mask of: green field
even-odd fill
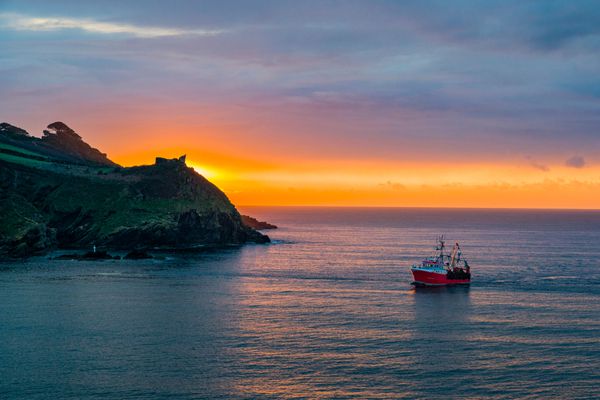
[[[114,170],[114,167],[96,166],[85,166],[77,164],[72,164],[61,162],[56,162],[52,159],[44,155],[15,146],[0,142],[0,160],[12,163],[23,165],[29,167],[41,168],[46,169],[52,168],[56,172],[60,172],[70,174],[89,174],[91,175],[100,173],[107,174]],[[6,150],[16,153],[23,154],[21,155],[3,153],[2,150]],[[44,158],[44,160],[38,160],[30,157]]]
[[[17,147],[9,144],[1,143],[0,141],[0,149],[4,149],[13,151],[21,153],[25,155],[29,155],[48,159],[48,157],[41,154]]]
[[[53,163],[49,161],[36,160],[26,157],[21,157],[14,155],[2,153],[0,151],[0,160],[13,163],[18,164],[24,165],[30,167],[43,168],[47,168],[53,165]]]

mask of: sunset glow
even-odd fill
[[[268,165],[241,160],[210,158],[208,162],[202,163],[198,161],[207,157],[188,155],[188,165],[223,189],[235,204],[246,205],[288,205],[383,206],[440,207],[576,208],[591,209],[600,204],[600,167],[589,167],[575,173],[565,165],[550,165],[545,172],[532,167],[525,162],[517,163],[494,164],[488,163],[423,165],[419,163],[375,163],[330,161],[324,160],[304,164],[298,161]],[[116,159],[124,165],[152,162],[141,158],[135,162]],[[176,157],[178,153],[173,153],[168,156]]]
[[[153,7],[123,9],[120,16],[108,14],[102,6],[73,7],[69,2],[50,5],[9,2],[0,7],[0,41],[4,49],[1,79],[5,94],[0,119],[38,134],[51,121],[64,120],[93,145],[124,166],[152,163],[155,156],[176,157],[186,153],[189,165],[221,188],[238,205],[295,205],[574,208],[598,208],[600,204],[600,125],[598,32],[570,31],[571,19],[556,20],[552,6],[533,14],[529,8],[516,3],[509,13],[471,5],[463,12],[446,4],[429,11],[416,3],[400,7],[391,3],[362,3],[336,11],[320,2],[287,7],[269,3],[258,11],[245,4],[234,17],[223,7],[184,2],[168,16]],[[572,16],[574,22],[593,14],[582,9]],[[268,23],[261,18],[268,10]]]

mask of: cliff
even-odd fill
[[[247,242],[263,243],[270,241],[268,237],[243,224],[241,216],[222,191],[185,164],[185,156],[177,159],[157,158],[154,165],[123,168],[113,162],[104,154],[85,143],[80,136],[63,123],[50,124],[41,139],[30,136],[24,130],[5,123],[0,125],[0,256],[19,257],[42,254],[56,248],[89,249],[93,244],[109,249],[144,249],[161,248],[170,249],[243,244]]]

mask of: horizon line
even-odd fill
[[[277,205],[266,205],[255,204],[251,205],[235,205],[236,208],[253,207],[291,208],[353,208],[384,209],[426,209],[471,210],[501,210],[524,211],[589,211],[600,212],[600,208],[575,208],[529,207],[477,207],[479,206],[469,207],[443,206],[396,206],[350,205]]]

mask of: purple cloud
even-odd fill
[[[0,41],[1,50],[0,85],[6,95],[0,99],[0,120],[10,120],[34,131],[54,119],[98,121],[115,120],[156,121],[156,107],[167,117],[188,126],[225,121],[252,133],[264,146],[286,141],[306,148],[311,154],[320,150],[345,156],[397,159],[400,150],[411,156],[425,148],[447,159],[485,159],[531,153],[530,166],[545,171],[548,167],[533,160],[557,159],[565,147],[574,153],[600,151],[597,129],[600,123],[600,9],[592,2],[581,2],[574,7],[562,2],[493,1],[477,3],[462,1],[350,1],[341,3],[329,1],[178,1],[176,8],[157,2],[139,3],[121,0],[99,2],[23,0],[1,0],[0,15]],[[586,163],[582,158],[567,164],[580,169]],[[90,129],[86,134],[102,136],[106,133]],[[128,135],[144,131],[141,127],[129,130]],[[274,131],[282,140],[273,140]]]
[[[575,155],[566,160],[565,164],[570,167],[577,168],[583,168],[586,164],[586,163],[585,159],[581,156],[579,156]]]

